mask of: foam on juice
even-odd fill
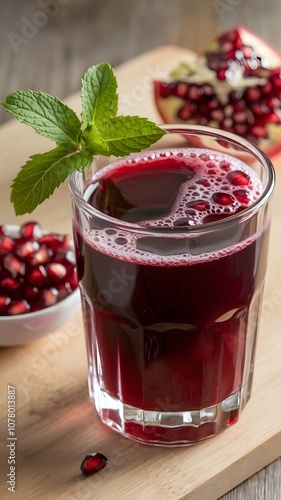
[[[119,259],[142,264],[158,266],[185,265],[213,260],[240,250],[250,244],[260,235],[262,231],[239,242],[239,232],[229,237],[228,244],[223,244],[221,248],[211,242],[205,250],[201,248],[196,251],[197,238],[184,238],[184,233],[180,234],[175,231],[180,228],[185,229],[190,233],[193,227],[227,218],[251,206],[260,196],[262,192],[261,182],[256,173],[245,163],[226,154],[218,153],[211,150],[177,148],[173,149],[141,153],[115,162],[96,173],[86,188],[84,197],[88,201],[93,192],[93,188],[102,178],[108,178],[119,170],[143,168],[153,170],[154,166],[170,158],[172,168],[184,167],[188,173],[186,181],[181,184],[177,196],[169,213],[163,217],[140,220],[135,225],[136,231],[126,230],[126,222],[120,221],[124,228],[110,227],[102,229],[89,229],[83,234],[89,244],[96,249],[106,254]],[[170,232],[159,236],[159,228]]]

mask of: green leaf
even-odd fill
[[[32,127],[35,131],[44,136],[67,148],[72,148],[78,145],[81,126],[80,121],[75,112],[63,103],[57,98],[42,92],[27,90],[25,91],[17,91],[9,95],[2,103],[6,110],[16,117],[19,121]]]
[[[110,120],[104,121],[100,125],[99,131],[102,138],[107,145],[111,154],[117,156],[121,156],[129,154],[133,152],[139,152],[149,147],[163,136],[166,132],[155,124],[149,121],[145,118],[134,116],[119,116]]]
[[[82,89],[81,93],[82,101],[82,129],[84,130],[89,125],[116,116],[118,107],[117,85],[116,78],[112,69],[108,63],[102,63],[88,69],[82,80]]]
[[[86,167],[90,166],[94,156],[86,149],[79,151],[69,151],[59,146],[58,147],[46,153],[32,156],[22,168],[12,184],[11,201],[14,205],[16,215],[20,215],[31,212],[46,199],[50,197],[54,191],[67,177],[74,170],[82,170]]]
[[[106,156],[110,156],[110,154],[109,149],[106,143],[101,137],[99,132],[96,126],[94,124],[87,127],[82,134],[81,138],[85,143],[86,144],[88,149],[94,154],[92,155],[101,154]]]

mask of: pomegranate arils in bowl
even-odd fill
[[[168,75],[166,81],[154,81],[155,100],[159,113],[165,123],[190,123],[209,126],[232,132],[242,136],[261,147],[270,157],[280,151],[281,137],[281,55],[265,42],[241,26],[219,36],[203,54],[191,62],[183,63]]]
[[[0,346],[15,346],[25,344],[50,333],[63,326],[74,314],[80,308],[80,296],[77,277],[73,243],[66,235],[46,233],[37,222],[29,222],[21,226],[0,226]]]
[[[40,225],[36,222],[29,222],[24,224],[16,230],[12,225],[10,233],[7,226],[1,226],[0,243],[0,295],[2,299],[0,306],[0,315],[13,315],[36,311],[54,304],[68,295],[77,287],[76,271],[74,254],[67,236],[56,234],[44,234]],[[57,285],[66,285],[63,296],[59,292]]]

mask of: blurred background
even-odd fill
[[[37,89],[56,95],[62,99],[80,89],[80,77],[90,65],[106,60],[115,66],[141,53],[165,44],[174,44],[201,52],[217,34],[238,24],[242,24],[257,33],[281,51],[281,32],[280,28],[281,8],[281,0],[102,0],[0,0],[0,100],[16,89]],[[12,118],[3,109],[0,109],[0,124]]]

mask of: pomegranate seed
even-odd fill
[[[265,109],[272,110],[276,109],[274,108],[280,109],[280,99],[274,96],[268,96],[265,103],[263,103]]]
[[[221,47],[221,50],[226,53],[227,53],[233,49],[233,45],[231,41],[230,40],[226,40],[225,43],[224,41]]]
[[[2,280],[0,286],[4,289],[11,291],[17,290],[21,288],[22,287],[22,283],[18,280],[12,277],[7,277],[3,279]]]
[[[58,302],[59,294],[58,290],[55,288],[49,288],[51,289],[47,289],[43,290],[42,296],[44,305],[46,307],[48,307]]]
[[[260,87],[254,87],[247,89],[244,93],[244,97],[247,101],[252,102],[257,101],[259,100],[261,96],[262,90]]]
[[[176,88],[176,84],[172,83],[169,83],[161,82],[159,88],[160,96],[164,98],[173,95]]]
[[[178,113],[178,117],[183,120],[187,120],[191,118],[193,113],[193,106],[191,102],[187,101],[185,105],[180,109]]]
[[[74,267],[76,263],[74,252],[71,250],[67,250],[69,251],[60,251],[55,254],[52,260],[54,262],[60,263],[66,266],[66,267],[72,265],[70,266]],[[192,172],[192,176],[194,175]]]
[[[270,111],[270,109],[266,102],[260,101],[262,102],[256,103],[254,103],[251,108],[251,109],[254,114],[254,115],[261,116],[265,115],[266,114]]]
[[[280,74],[280,70],[278,70],[278,74],[273,74],[271,78],[271,81],[274,86],[278,88],[281,88],[281,81]]]
[[[241,96],[235,96],[235,98],[236,100],[232,102],[233,110],[235,112],[245,111],[246,105],[245,101],[243,101]]]
[[[214,91],[212,86],[208,84],[204,84],[202,87],[203,93],[208,96],[210,96],[214,94]]]
[[[267,132],[264,126],[259,126],[256,125],[252,126],[251,130],[254,136],[258,138],[266,138],[267,136]]]
[[[59,263],[50,263],[46,268],[47,273],[51,280],[55,283],[59,283],[63,281],[67,273],[67,271],[66,267]]]
[[[32,239],[37,240],[41,238],[42,236],[42,230],[40,225],[36,222],[28,222],[24,224],[21,227],[20,233],[22,237],[29,240]]]
[[[30,306],[27,301],[23,300],[18,300],[20,301],[15,301],[11,303],[11,304],[8,308],[8,314],[11,315],[15,315],[24,314],[30,311]]]
[[[10,254],[9,254],[5,256],[3,263],[6,270],[9,271],[10,275],[14,278],[18,275],[24,275],[25,271],[25,264],[12,255]]]
[[[238,201],[241,203],[246,204],[248,204],[250,200],[248,194],[249,193],[245,190],[241,189],[239,190],[235,190],[233,193]]]
[[[247,185],[249,184],[250,178],[248,175],[241,171],[237,170],[231,172],[227,175],[227,179],[231,182],[230,183],[236,186]]]
[[[224,69],[219,69],[217,73],[217,75],[218,79],[222,81],[226,80],[226,70]]]
[[[32,286],[38,287],[41,288],[47,284],[49,283],[49,281],[46,269],[41,265],[37,268],[32,270],[29,274],[27,278],[28,283]]]
[[[66,283],[62,285],[58,285],[57,290],[58,288],[58,301],[63,299],[65,298],[72,293],[73,290],[68,282],[66,282]]]
[[[24,289],[23,294],[24,298],[28,300],[29,301],[31,300],[35,300],[39,298],[40,294],[40,292],[38,288],[36,287],[28,286]]]
[[[211,117],[215,120],[219,122],[219,123],[223,121],[225,117],[224,112],[222,109],[218,109],[211,112]]]
[[[69,241],[67,236],[66,235],[48,234],[43,236],[40,240],[40,245],[44,244],[53,251],[55,252],[59,250],[60,249],[67,249],[69,246]]]
[[[96,473],[100,471],[105,467],[107,463],[107,459],[103,454],[99,453],[93,453],[88,455],[84,458],[84,459],[80,467],[82,473],[88,476]]]
[[[13,240],[9,237],[4,235],[1,235],[0,238],[0,253],[5,254],[13,251],[15,244]]]
[[[46,245],[41,245],[38,251],[33,254],[29,260],[30,262],[33,266],[37,266],[43,264],[47,264],[50,260],[52,252],[50,249],[49,251]]]
[[[32,255],[37,251],[39,250],[39,243],[36,241],[26,241],[18,246],[16,252],[16,254],[20,257],[24,259],[27,258]]]
[[[0,296],[0,315],[7,315],[7,309],[9,305],[11,302],[11,298],[7,296]]]
[[[72,290],[75,290],[78,286],[78,280],[76,270],[75,270],[72,275],[72,276],[68,278],[68,282]]]
[[[56,254],[52,260],[52,263],[57,263],[63,266],[66,271],[65,278],[66,282],[68,278],[72,276],[75,271],[76,263],[74,253],[70,251],[64,254]]]
[[[266,117],[266,121],[272,123],[278,123],[279,125],[280,121],[280,116],[277,114],[273,112],[269,113]]]
[[[234,124],[233,127],[233,132],[239,135],[245,135],[248,129],[248,126],[245,124]]]
[[[213,99],[208,102],[208,107],[211,111],[212,110],[218,109],[219,105],[219,103],[216,97],[213,98]]]
[[[232,118],[233,122],[238,123],[244,123],[248,122],[248,119],[246,113],[242,111],[238,112],[234,112],[232,116]]]
[[[272,84],[269,80],[263,87],[262,89],[264,94],[268,94],[272,92]]]
[[[188,96],[191,101],[195,101],[200,100],[203,93],[203,90],[201,86],[195,85],[191,85],[189,89]]]
[[[254,54],[254,51],[252,47],[248,46],[243,46],[245,47],[241,47],[240,51],[242,52],[245,58],[252,58]]]
[[[226,193],[214,193],[212,196],[212,197],[215,202],[216,203],[224,206],[227,205],[231,205],[235,201],[233,197],[230,195]]]
[[[174,90],[174,95],[178,97],[184,98],[188,96],[189,87],[190,86],[186,83],[179,82],[176,86]]]

